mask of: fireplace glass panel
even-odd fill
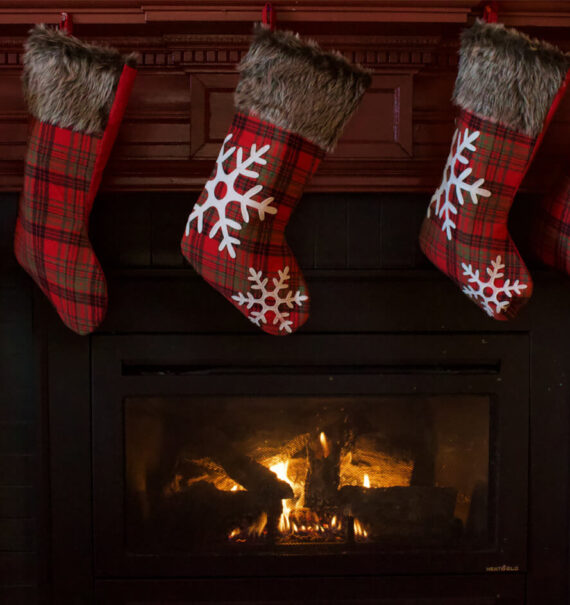
[[[333,552],[430,548],[471,550],[484,548],[492,542],[491,409],[490,397],[465,395],[409,396],[230,396],[130,397],[125,399],[126,487],[126,538],[131,552],[152,553],[183,551],[191,553],[263,552],[294,553],[309,547]]]

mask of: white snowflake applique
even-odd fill
[[[498,286],[495,282],[505,276],[503,270],[505,266],[502,262],[502,258],[499,254],[495,260],[491,262],[491,267],[486,269],[488,277],[487,282],[479,277],[480,273],[478,269],[474,271],[471,264],[467,265],[462,262],[463,275],[468,277],[469,285],[463,285],[463,292],[474,301],[481,305],[487,314],[492,317],[496,314],[502,313],[509,307],[513,293],[517,295],[521,295],[522,291],[527,288],[526,284],[520,283],[518,279],[512,285],[508,278],[502,285]],[[498,300],[501,295],[508,297],[504,300]]]
[[[267,323],[267,312],[272,311],[274,315],[273,325],[279,323],[279,329],[291,333],[292,321],[288,319],[290,314],[286,309],[292,309],[296,305],[301,307],[304,301],[308,300],[308,296],[302,295],[300,291],[287,290],[289,287],[287,283],[290,279],[289,268],[288,266],[278,272],[279,279],[273,278],[273,289],[267,289],[269,277],[262,278],[262,271],[257,271],[253,268],[249,269],[248,280],[252,282],[251,289],[244,295],[241,291],[231,297],[240,306],[245,305],[248,310],[257,305],[262,308],[250,312],[248,317],[250,321],[259,327],[261,323]],[[253,291],[260,294],[256,298]],[[285,304],[285,310],[280,309]]]
[[[428,206],[427,217],[430,218],[433,206],[435,215],[444,220],[440,228],[446,232],[448,241],[452,239],[451,231],[457,227],[453,219],[458,213],[458,208],[455,203],[455,198],[460,206],[464,205],[464,194],[469,194],[473,204],[478,204],[478,196],[491,197],[491,192],[481,186],[486,182],[482,177],[471,183],[467,182],[467,178],[472,174],[472,167],[467,167],[457,174],[461,168],[457,163],[467,166],[470,161],[464,156],[465,151],[475,152],[476,148],[473,143],[480,135],[479,131],[470,132],[466,129],[462,131],[456,130],[453,137],[451,148],[444,171],[442,181],[432,197]]]
[[[253,179],[259,178],[259,173],[250,168],[254,165],[265,165],[268,161],[262,157],[269,150],[270,146],[266,145],[258,149],[255,143],[251,146],[248,157],[244,159],[244,151],[242,147],[237,148],[235,168],[229,172],[225,172],[223,163],[236,152],[236,145],[226,150],[225,146],[232,137],[231,132],[225,139],[216,161],[216,175],[206,183],[207,200],[203,203],[195,205],[188,219],[185,234],[189,235],[191,222],[195,220],[198,233],[202,233],[204,213],[210,209],[215,209],[218,216],[208,235],[212,240],[220,230],[221,238],[219,248],[220,252],[226,249],[231,258],[236,258],[235,246],[240,245],[240,239],[230,234],[230,230],[238,231],[243,227],[238,221],[228,218],[226,214],[227,205],[239,202],[242,218],[245,223],[249,222],[248,207],[256,210],[261,221],[265,219],[266,214],[277,214],[277,209],[271,205],[274,197],[268,197],[261,201],[253,199],[264,187],[259,184],[254,186],[244,193],[239,193],[235,188],[235,183],[239,176],[243,176]]]

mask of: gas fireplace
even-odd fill
[[[459,569],[477,571],[504,564],[519,570],[524,564],[525,541],[523,532],[526,453],[507,428],[525,432],[526,388],[511,378],[526,371],[526,336],[445,336],[374,335],[300,336],[282,343],[276,356],[272,341],[261,336],[99,336],[93,337],[96,562],[105,573],[138,573],[143,569],[159,575],[177,575],[191,563],[193,573],[259,573],[258,564],[270,574],[309,573],[316,567],[329,572],[343,560],[343,573],[358,573],[373,567],[408,572],[411,560],[415,571]]]

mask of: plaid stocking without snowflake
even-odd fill
[[[544,263],[566,273],[570,277],[570,174],[566,174],[558,183],[556,187],[544,197],[538,207],[533,227],[532,244],[535,252]]]
[[[60,31],[37,26],[30,33],[24,58],[24,91],[33,120],[26,159],[23,191],[20,200],[14,247],[18,261],[34,280],[54,306],[66,325],[79,334],[86,334],[94,330],[104,317],[107,305],[107,289],[103,272],[90,244],[88,236],[88,220],[101,177],[125,110],[135,74],[133,57],[123,57],[115,51],[87,45]]]
[[[513,317],[532,295],[531,277],[508,231],[508,215],[515,195],[565,88],[569,64],[568,57],[554,48],[497,24],[489,24],[479,21],[462,35],[459,70],[454,93],[454,100],[460,108],[451,148],[440,186],[431,198],[420,234],[420,246],[428,258],[492,318],[503,321]]]
[[[370,80],[367,74],[338,55],[323,52],[316,44],[302,41],[290,32],[272,32],[258,27],[249,51],[240,65],[241,77],[235,95],[237,112],[219,153],[213,174],[189,216],[181,245],[183,254],[203,278],[260,328],[273,335],[289,334],[299,328],[309,316],[309,297],[306,284],[296,260],[285,239],[285,229],[295,207],[326,151],[333,148],[344,125],[355,109]]]

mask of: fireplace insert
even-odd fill
[[[526,558],[528,403],[528,337],[520,334],[470,335],[339,335],[303,335],[277,342],[262,336],[176,335],[95,335],[92,352],[95,564],[99,576],[199,577],[334,574],[523,571]]]

